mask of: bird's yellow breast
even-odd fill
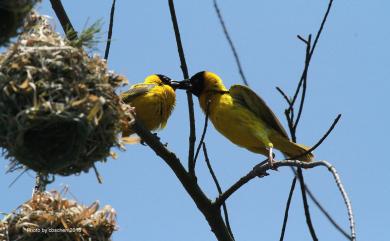
[[[206,113],[207,105],[206,97],[210,99],[209,110],[209,117],[214,126],[218,131],[235,144],[245,148],[253,148],[266,147],[260,142],[259,137],[268,135],[266,126],[264,122],[247,109],[243,107],[232,98],[229,93],[225,94],[215,94],[207,96],[209,97],[203,96],[199,99],[202,110],[203,109]]]
[[[175,105],[175,101],[176,97],[174,90],[170,86],[164,85],[159,85],[154,87],[146,93],[134,99],[130,104],[133,108],[135,106],[136,118],[142,122],[146,128],[150,130],[154,130],[165,127],[169,117]]]

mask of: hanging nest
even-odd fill
[[[98,211],[99,205],[97,201],[87,207],[79,204],[73,200],[63,199],[58,191],[38,193],[33,195],[32,199],[23,204],[15,211],[8,215],[2,220],[0,220],[0,241],[8,241],[12,240],[25,241],[47,241],[74,240],[109,241],[113,232],[117,230],[116,219],[116,212],[111,206],[107,205]]]
[[[11,162],[10,171],[26,166],[38,172],[65,175],[69,175],[88,171],[96,161],[104,161],[111,155],[110,150],[112,146],[119,146],[118,139],[123,114],[120,108],[120,100],[113,90],[126,81],[124,77],[116,75],[107,70],[106,62],[97,56],[90,57],[82,48],[79,41],[73,42],[65,40],[53,30],[46,18],[32,13],[26,25],[29,30],[22,34],[16,43],[11,46],[6,53],[0,55],[0,147],[4,148],[3,153]]]
[[[0,46],[4,45],[8,43],[10,38],[14,37],[18,34],[18,30],[23,26],[24,19],[35,4],[41,0],[0,0]]]

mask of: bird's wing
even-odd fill
[[[134,98],[147,93],[153,88],[157,85],[153,84],[146,84],[140,83],[142,84],[137,84],[133,86],[127,91],[124,92],[120,94],[120,98],[126,103],[129,103],[134,100]]]
[[[246,86],[240,85],[234,85],[228,90],[233,99],[256,115],[268,125],[278,132],[282,135],[288,138],[288,136],[285,130],[278,119],[272,111],[267,105],[264,100],[260,97],[252,90]]]

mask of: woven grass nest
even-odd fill
[[[90,57],[80,46],[79,42],[73,42],[65,40],[53,30],[47,19],[33,12],[26,23],[27,30],[21,35],[16,43],[10,46],[6,53],[0,55],[0,145],[3,149],[3,155],[11,161],[10,171],[20,168],[25,166],[38,172],[65,175],[77,174],[83,171],[87,172],[93,166],[96,161],[104,161],[111,155],[110,151],[111,147],[119,145],[118,136],[121,127],[122,113],[119,99],[113,90],[125,81],[125,78],[108,71],[105,61],[97,56]]]
[[[78,204],[73,200],[63,199],[58,191],[45,192],[34,194],[32,198],[20,206],[17,210],[6,216],[0,222],[0,241],[85,241],[109,241],[113,232],[117,229],[116,220],[116,213],[114,209],[108,205],[99,210],[99,205],[97,201],[92,204],[88,207]]]
[[[24,19],[35,4],[41,0],[0,0],[0,46],[7,44],[9,41],[9,39],[17,35],[19,30],[23,25]]]

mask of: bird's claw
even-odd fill
[[[268,163],[271,169],[273,170],[277,170],[277,167],[273,164],[275,163],[274,158],[273,148],[271,145],[269,148],[268,159]]]

